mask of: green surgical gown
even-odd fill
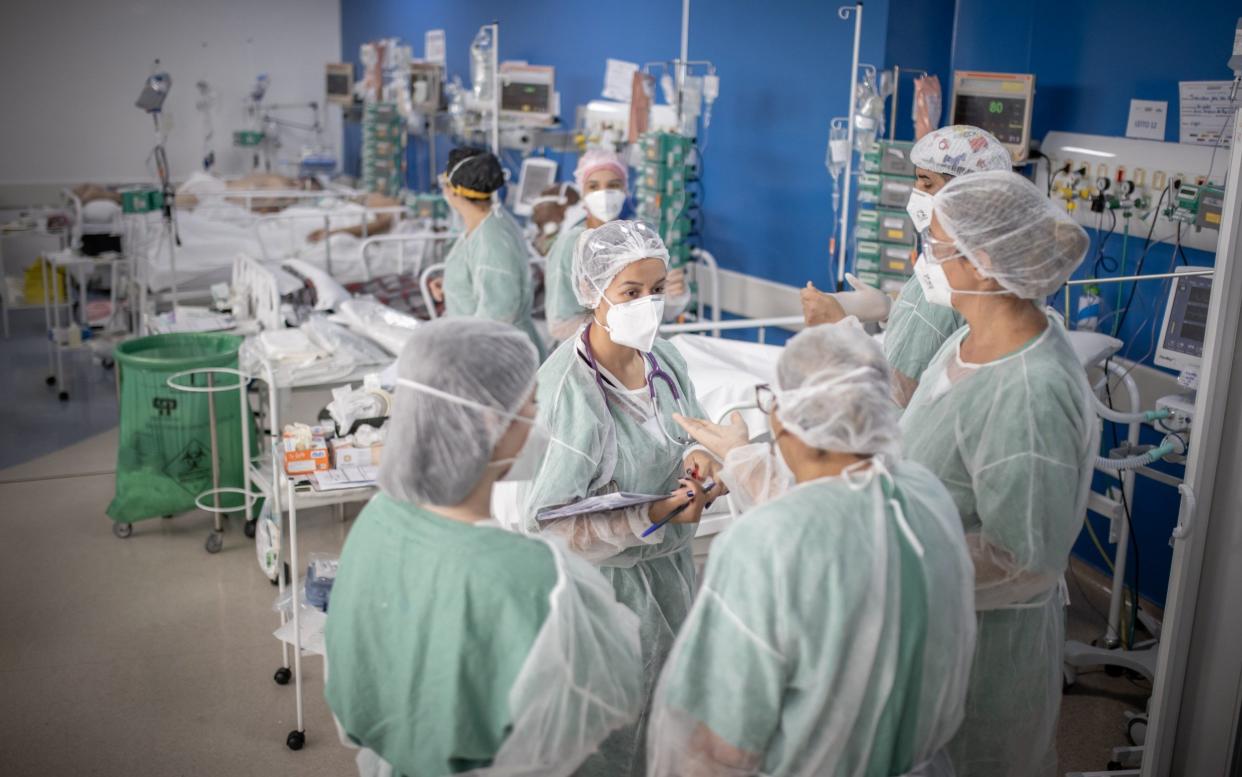
[[[616,603],[612,590],[593,568],[546,543],[492,527],[462,523],[380,494],[363,510],[345,542],[325,629],[329,673],[324,696],[348,739],[378,755],[397,775],[438,776],[489,766],[540,765],[539,774],[568,774],[607,734],[638,715],[641,696],[637,618]]]
[[[682,435],[671,416],[675,411],[691,417],[703,417],[683,358],[670,343],[657,337],[653,351],[661,367],[675,379],[684,398],[679,408],[665,383],[657,380],[658,414],[651,414],[643,401],[647,389],[634,392],[610,389],[607,403],[592,371],[579,352],[580,337],[562,343],[538,371],[538,414],[552,435],[548,451],[532,485],[523,529],[564,538],[572,551],[599,565],[614,587],[618,600],[638,614],[647,699],[673,640],[692,604],[695,574],[690,546],[696,526],[668,524],[646,538],[639,536],[650,524],[645,507],[561,520],[542,525],[533,517],[537,510],[610,490],[662,495],[677,488],[688,446],[669,442],[655,424]],[[615,734],[583,768],[584,775],[643,775],[643,717],[639,724]]]
[[[884,339],[885,355],[893,368],[915,382],[919,381],[932,359],[947,339],[965,324],[964,318],[955,309],[928,302],[916,277],[911,277],[905,284],[890,313]]]
[[[921,464],[896,463],[891,474],[851,483],[862,473],[807,482],[749,511],[714,544],[695,605],[668,662],[656,696],[649,736],[650,774],[654,777],[689,774],[840,775],[887,777],[922,767],[927,774],[943,773],[943,749],[960,723],[974,641],[973,574],[955,507],[943,486]]]
[[[542,341],[532,322],[533,286],[525,240],[514,222],[497,205],[476,228],[456,241],[445,260],[446,264],[443,283],[447,316],[473,316],[512,324],[528,334],[539,350],[541,358],[544,352]]]
[[[573,253],[578,239],[586,228],[584,221],[562,230],[558,235],[547,255],[545,310],[550,329],[554,332],[561,330],[567,335],[590,315],[590,311],[582,307],[575,294],[572,276]]]
[[[1082,526],[1099,434],[1086,376],[1060,324],[1050,317],[1045,331],[1012,354],[981,366],[962,363],[959,347],[970,330],[965,327],[947,341],[928,368],[901,420],[906,456],[927,466],[946,485],[958,508],[976,569],[977,644],[964,722],[950,749],[959,777],[1050,775],[1055,769],[1056,722],[1060,706],[1064,611],[1060,586],[1072,546]]]

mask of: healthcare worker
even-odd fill
[[[1064,634],[1063,573],[1083,522],[1098,442],[1098,428],[1086,375],[1060,323],[1040,305],[1063,284],[1081,262],[1089,245],[1085,232],[1026,178],[1011,172],[983,172],[953,179],[933,197],[931,227],[923,243],[924,293],[927,303],[955,309],[967,322],[935,354],[900,421],[907,457],[925,465],[945,484],[958,507],[975,569],[978,634],[965,720],[950,750],[960,777],[1051,775],[1056,767],[1055,742],[1061,693]]]
[[[526,241],[516,223],[493,196],[505,183],[503,170],[496,156],[479,148],[459,147],[450,151],[446,172],[440,181],[444,197],[463,222],[464,234],[454,244],[445,260],[445,270],[440,295],[433,286],[433,296],[442,296],[449,317],[471,316],[513,324],[528,334],[542,356],[543,344],[532,323],[533,287]]]
[[[973,574],[955,505],[944,487],[924,466],[901,459],[897,407],[888,395],[889,369],[882,350],[852,317],[840,323],[809,328],[791,339],[776,365],[777,386],[757,388],[757,405],[768,414],[772,441],[748,444],[744,424],[723,427],[740,435],[715,453],[724,454],[723,477],[734,495],[763,502],[747,512],[714,545],[698,597],[662,674],[649,729],[649,774],[653,777],[680,775],[953,775],[944,749],[961,721],[974,639]]]
[[[917,234],[922,235],[930,226],[930,198],[953,178],[977,172],[1012,170],[1012,157],[1003,144],[988,131],[968,125],[955,125],[934,130],[915,143],[910,152],[910,160],[915,165],[916,181],[906,208]],[[883,346],[893,368],[895,397],[902,406],[906,405],[927,365],[945,340],[966,322],[953,309],[927,303],[917,276],[925,270],[916,260],[915,273],[905,284],[891,311],[886,311],[888,320]],[[851,280],[858,292],[833,295],[821,294],[811,286],[803,290],[804,315],[810,325],[837,320],[850,312],[865,320],[882,320],[868,311],[878,309],[875,303],[867,310],[858,309],[842,297],[846,295],[865,296],[870,290]],[[834,299],[847,308],[835,316],[832,311]]]
[[[574,263],[575,292],[580,305],[593,311],[593,318],[551,355],[539,372],[539,416],[549,429],[552,441],[529,493],[525,530],[565,538],[571,549],[599,566],[616,591],[618,599],[640,616],[645,695],[650,693],[676,633],[691,607],[695,575],[690,544],[704,506],[724,492],[720,483],[709,489],[704,482],[716,476],[717,462],[703,450],[691,450],[690,440],[672,419],[673,413],[702,416],[684,360],[668,342],[658,337],[669,253],[655,232],[640,222],[613,221],[583,234]],[[644,715],[638,724],[615,734],[583,768],[583,774],[642,775]],[[615,491],[669,496],[652,504],[540,522],[537,510]],[[672,522],[653,529],[666,518]]]
[[[610,732],[636,718],[642,698],[638,619],[617,601],[612,588],[596,569],[552,542],[529,538],[495,527],[488,517],[493,484],[500,478],[530,477],[548,439],[533,428],[537,353],[525,334],[506,324],[478,319],[442,320],[419,326],[403,349],[377,495],[362,511],[345,542],[325,628],[327,662],[326,699],[348,743],[364,748],[358,759],[362,774],[431,775],[568,775]]]
[[[585,221],[562,227],[548,254],[545,308],[550,333],[555,340],[568,341],[591,316],[591,311],[580,304],[575,291],[572,269],[574,250],[579,238],[585,230],[597,228],[621,215],[627,199],[628,174],[626,166],[614,152],[602,149],[589,149],[581,155],[575,171],[575,184],[583,199]],[[690,301],[683,270],[670,270],[665,283],[665,320],[672,321]]]

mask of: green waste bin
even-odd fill
[[[195,498],[212,487],[212,456],[208,398],[214,396],[221,487],[243,488],[242,434],[239,419],[241,408],[237,390],[217,390],[214,394],[184,392],[168,386],[168,378],[176,373],[203,368],[238,369],[238,351],[244,339],[240,336],[212,333],[184,333],[149,336],[123,342],[115,348],[120,393],[120,426],[115,495],[106,512],[115,523],[130,523],[158,516],[173,515],[195,509]],[[225,493],[220,496],[221,507],[244,509],[244,497],[238,493]],[[238,385],[239,377],[217,372],[210,377],[217,389]],[[208,375],[202,374],[177,378],[178,385],[207,387]],[[257,444],[257,431],[252,416],[248,419],[252,456]]]

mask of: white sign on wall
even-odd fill
[[[1235,100],[1230,100],[1232,83],[1228,81],[1183,81],[1179,83],[1180,107],[1180,129],[1179,142],[1202,145],[1229,147],[1232,134],[1232,117],[1242,102],[1242,92]]]
[[[1132,99],[1130,103],[1129,117],[1126,132],[1126,137],[1139,139],[1146,139],[1164,141],[1165,135],[1168,106],[1167,101],[1160,101]]]
[[[424,59],[429,62],[441,65],[443,68],[446,64],[446,45],[445,30],[441,29],[428,30],[425,34],[424,53]]]

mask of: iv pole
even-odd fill
[[[494,21],[491,25],[492,31],[492,55],[493,121],[491,143],[491,151],[499,160],[500,154],[500,140],[499,136],[501,101],[501,86],[499,72],[499,23]]]
[[[840,289],[844,280],[848,238],[854,150],[857,77],[859,64],[863,3],[858,1],[854,6],[843,6],[838,9],[838,17],[843,20],[848,19],[852,11],[854,18],[854,32],[849,99],[848,125],[847,136],[849,147],[844,174],[844,187],[840,219],[840,229],[841,241],[838,247],[836,288]]]

